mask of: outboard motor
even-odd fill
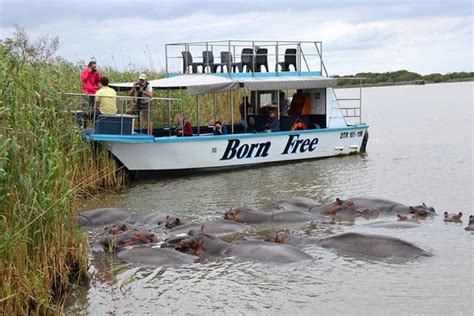
[[[363,138],[360,150],[360,153],[366,153],[366,148],[368,141],[369,136],[368,131],[369,130],[366,130],[364,135]]]

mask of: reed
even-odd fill
[[[0,314],[10,315],[19,314],[61,314],[64,292],[73,280],[86,279],[88,250],[86,236],[77,230],[74,218],[77,214],[77,206],[80,199],[101,190],[118,190],[127,182],[123,172],[117,172],[115,162],[106,151],[86,143],[72,116],[67,110],[62,92],[71,91],[80,91],[79,67],[58,59],[54,63],[23,58],[4,45],[0,45],[0,245]]]

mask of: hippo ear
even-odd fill
[[[444,216],[447,216],[448,214],[448,212],[446,210],[444,213]]]
[[[412,206],[409,207],[409,212],[412,213],[412,214],[417,212],[417,209]]]
[[[462,212],[459,212],[458,215],[459,218],[461,218],[463,214]]]
[[[336,204],[338,205],[342,205],[342,203],[343,203],[341,199],[337,198],[336,199]]]
[[[177,218],[176,217],[175,222],[176,225],[180,225],[180,220],[181,219]]]
[[[201,231],[203,232],[207,232],[207,225],[206,224],[202,224],[201,227]]]
[[[348,206],[354,206],[354,204],[352,200],[347,200],[346,203]]]
[[[166,215],[166,219],[169,219],[170,216],[168,215]]]

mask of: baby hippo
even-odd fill
[[[469,221],[468,225],[465,229],[465,230],[470,231],[474,231],[474,215],[470,215],[469,217]]]
[[[444,220],[445,222],[449,222],[462,223],[461,218],[463,214],[462,212],[457,213],[459,214],[451,213],[451,214],[446,211],[444,213]]]

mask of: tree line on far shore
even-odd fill
[[[416,83],[437,83],[442,82],[465,81],[474,81],[474,72],[456,72],[444,74],[436,73],[425,75],[423,75],[405,70],[399,70],[399,71],[379,73],[366,72],[358,73],[354,75],[335,75],[334,78],[342,78],[338,80],[338,86],[349,86],[358,85],[359,81],[353,78],[364,78],[361,83],[364,85],[392,85]]]

